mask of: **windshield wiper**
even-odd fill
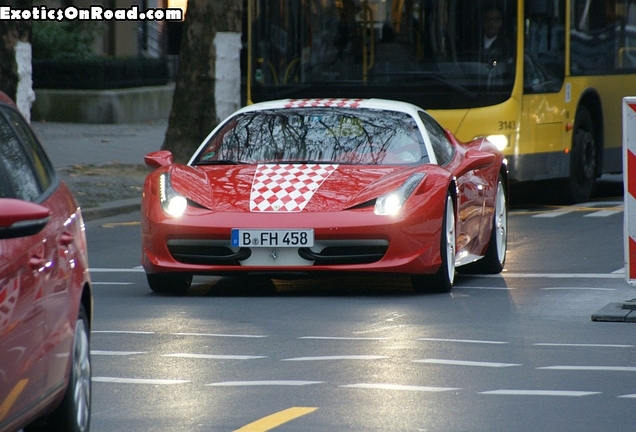
[[[248,162],[236,161],[228,159],[219,159],[219,160],[197,161],[193,164],[194,166],[209,165],[237,165],[248,164]]]

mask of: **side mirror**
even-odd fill
[[[0,239],[7,239],[30,236],[38,233],[45,227],[49,220],[51,213],[49,209],[43,206],[26,201],[16,199],[2,198],[0,201]]]
[[[152,152],[145,155],[144,160],[145,164],[153,168],[158,168],[163,166],[167,166],[173,164],[173,156],[171,152],[166,150],[161,150],[159,151]]]

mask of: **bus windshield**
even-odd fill
[[[291,97],[379,97],[404,100],[428,109],[470,108],[491,105],[505,101],[510,97],[515,76],[517,1],[467,0],[284,0],[274,2],[265,0],[250,0],[250,35],[248,95],[252,102]]]

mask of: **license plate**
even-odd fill
[[[314,230],[310,229],[288,230],[290,229],[276,230],[231,229],[231,242],[232,246],[243,247],[313,247],[314,243]]]

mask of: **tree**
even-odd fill
[[[32,24],[31,20],[0,20],[0,90],[4,92],[15,101],[23,114],[29,120],[31,104],[35,98],[32,88],[31,75],[31,32]],[[33,0],[6,0],[2,3],[14,9],[31,9]]]
[[[179,67],[177,72],[173,102],[165,138],[162,149],[170,150],[174,156],[175,161],[186,162],[202,141],[219,121],[217,101],[217,82],[220,78],[217,74],[218,35],[223,34],[237,35],[236,40],[240,40],[242,17],[242,0],[189,0],[180,50]],[[237,47],[236,57],[239,56],[240,42]],[[236,76],[240,76],[240,68],[236,68]]]

